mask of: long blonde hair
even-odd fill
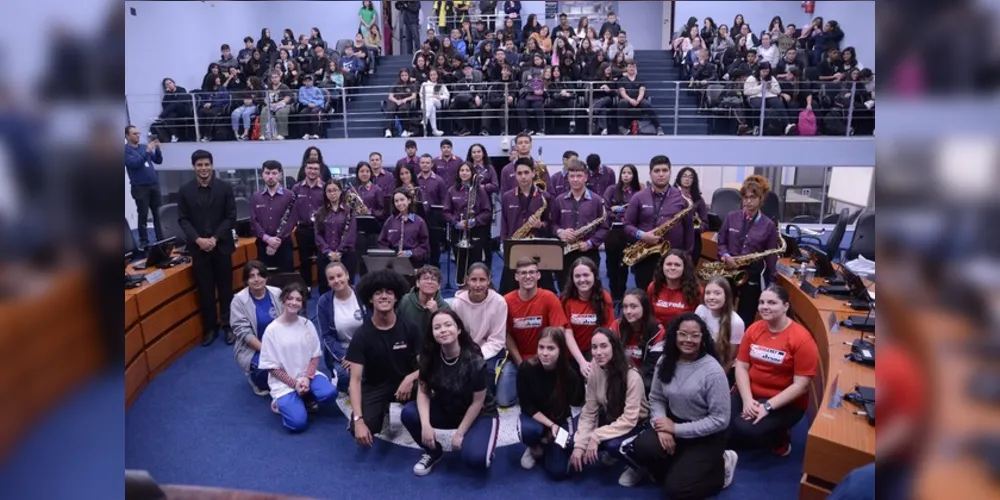
[[[706,283],[705,289],[712,285],[716,285],[723,290],[725,297],[723,305],[720,311],[719,324],[720,325],[715,342],[715,346],[721,361],[722,367],[727,367],[730,361],[732,326],[732,318],[734,307],[734,299],[732,289],[727,279],[720,276],[711,279]]]

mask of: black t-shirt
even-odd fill
[[[381,330],[367,319],[353,337],[346,355],[346,361],[364,366],[363,374],[365,385],[376,385],[389,384],[398,386],[404,378],[417,369],[416,360],[421,340],[419,330],[398,317],[395,324],[390,330]]]
[[[819,75],[826,77],[833,76],[834,74],[844,72],[843,65],[841,61],[836,61],[832,63],[828,60],[823,60],[818,66]]]
[[[623,75],[618,82],[618,86],[626,91],[626,94],[630,97],[634,99],[639,97],[640,88],[645,86],[637,75],[635,81],[629,80],[628,75]]]
[[[557,387],[556,373],[545,370],[539,362],[532,360],[521,363],[518,368],[517,381],[518,397],[522,414],[530,418],[536,413],[540,412],[553,421],[559,422],[564,420],[570,416],[570,401],[576,399],[577,378],[573,373],[571,379],[563,381],[563,387],[566,392],[562,400],[563,404],[556,407],[553,402],[553,393]]]
[[[475,355],[467,357],[461,357],[456,364],[450,366],[443,362],[438,364],[438,368],[442,372],[433,379],[429,387],[431,404],[442,410],[455,425],[459,424],[473,400],[473,396],[477,392],[487,390],[488,385],[487,378],[493,376],[481,355]],[[480,415],[496,417],[498,415],[494,395],[487,391],[485,400]],[[446,387],[438,381],[448,380],[459,387]],[[463,372],[473,375],[465,376],[466,380],[456,384],[462,377]],[[473,366],[463,366],[469,363]]]

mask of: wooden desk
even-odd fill
[[[829,408],[831,400],[836,392],[835,383],[842,394],[850,393],[856,384],[874,387],[875,369],[845,361],[844,356],[851,348],[842,343],[857,338],[860,333],[840,326],[838,332],[831,332],[832,319],[842,320],[849,314],[861,314],[849,308],[845,300],[822,295],[812,298],[801,289],[799,279],[789,278],[779,273],[776,281],[788,292],[791,309],[794,316],[814,337],[819,351],[820,363],[820,375],[813,380],[811,398],[813,414],[807,440],[799,495],[801,499],[823,499],[844,476],[853,469],[873,462],[875,455],[875,431],[864,418],[850,413],[854,409],[846,401],[840,409]],[[718,260],[718,246],[713,233],[703,233],[702,258],[708,260]],[[813,278],[813,284],[817,286],[823,283],[823,278]],[[781,259],[782,264],[791,265],[790,259]]]

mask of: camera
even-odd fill
[[[501,141],[500,144],[500,148],[502,152],[509,152],[510,148],[510,141],[508,137],[504,136]]]

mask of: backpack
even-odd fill
[[[814,113],[811,109],[803,109],[799,114],[797,123],[798,135],[803,136],[815,136],[817,132],[817,128],[816,117]]]

